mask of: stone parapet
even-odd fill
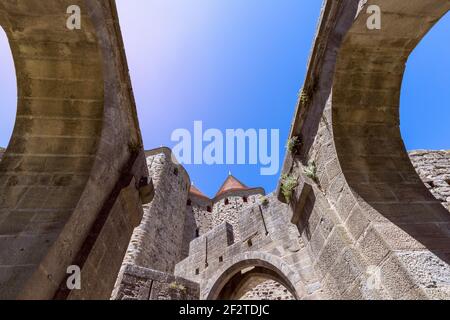
[[[191,281],[166,273],[146,268],[130,265],[126,265],[124,268],[120,285],[113,294],[113,300],[199,300],[199,285]]]

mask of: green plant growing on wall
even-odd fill
[[[314,182],[318,183],[317,171],[317,167],[315,162],[314,161],[310,161],[308,164],[308,166],[304,168],[304,172],[308,178],[312,179]]]
[[[287,203],[290,203],[292,199],[293,193],[295,189],[298,185],[298,180],[294,176],[285,174],[282,176],[281,183],[281,191]]]
[[[267,197],[263,196],[260,198],[261,204],[263,207],[267,207],[269,204],[269,199]]]
[[[309,96],[305,89],[303,88],[299,91],[298,95],[299,99],[301,105],[304,106],[309,103]]]
[[[169,286],[170,289],[175,290],[181,291],[184,292],[186,291],[186,287],[182,285],[177,283],[178,282],[172,282]]]
[[[300,137],[296,136],[295,136],[288,140],[286,148],[292,155],[296,155],[300,150],[301,145],[301,141]]]

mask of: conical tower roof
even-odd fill
[[[251,189],[249,188],[232,175],[230,174],[227,178],[218,192],[216,196],[217,197],[218,197],[225,193],[229,191],[238,191],[242,190],[243,191]]]

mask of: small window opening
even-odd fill
[[[212,209],[209,205],[207,208],[207,212],[211,213],[212,211]]]
[[[188,198],[187,205],[187,206],[191,206],[192,205],[192,201],[189,199]]]
[[[248,202],[248,198],[247,197],[243,197],[243,202],[246,203]]]
[[[219,262],[222,263],[223,261],[223,256],[220,256],[219,258]]]
[[[229,199],[225,199],[225,203],[224,201],[225,205],[229,205]]]
[[[199,275],[200,273],[200,269],[196,269],[195,271],[195,275]]]
[[[248,247],[252,247],[253,245],[253,243],[251,239],[249,239],[247,243],[248,245]]]
[[[198,229],[196,229],[196,233],[194,234],[196,234],[196,238],[200,237],[200,230]]]

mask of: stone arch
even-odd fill
[[[437,0],[400,2],[387,0],[373,1],[365,1],[356,19],[347,33],[339,50],[335,69],[331,104],[333,139],[342,174],[357,203],[356,207],[362,214],[348,224],[354,230],[361,229],[356,239],[369,264],[381,266],[383,273],[387,275],[385,285],[394,298],[404,298],[413,292],[403,293],[400,288],[423,281],[419,273],[448,274],[450,258],[448,250],[450,238],[443,228],[450,220],[450,215],[425,187],[412,165],[400,133],[399,106],[402,81],[408,57],[420,41],[450,8],[450,2]],[[371,5],[380,6],[382,14],[382,30],[369,30],[366,25],[368,16],[364,10]],[[424,285],[418,285],[421,289],[413,294],[435,297],[440,297],[439,290],[446,285],[440,282],[435,293]],[[422,261],[420,267],[412,268],[411,261]],[[437,266],[446,264],[446,267],[437,272]],[[409,276],[400,276],[401,272]]]
[[[409,55],[419,42],[433,26],[450,8],[450,2],[436,0],[423,2],[411,1],[403,3],[392,1],[370,1],[365,5],[376,4],[381,7],[383,23],[381,30],[369,30],[366,26],[367,16],[361,13],[347,34],[339,53],[334,80],[332,106],[334,139],[340,164],[345,177],[355,195],[386,216],[393,210],[408,210],[412,214],[421,211],[428,211],[430,215],[448,214],[427,190],[416,173],[410,161],[401,136],[399,116],[400,89],[407,59]],[[418,222],[422,216],[417,215]]]
[[[239,254],[229,261],[214,274],[209,281],[202,285],[201,292],[202,299],[210,300],[225,299],[232,299],[239,298],[240,293],[245,293],[248,288],[267,280],[273,280],[285,286],[296,299],[300,299],[304,296],[305,292],[302,280],[299,274],[279,258],[271,254],[260,252],[249,252],[247,253]],[[233,285],[235,292],[224,292],[228,284],[237,279]],[[249,270],[240,277],[236,277],[239,273],[247,268]]]
[[[2,83],[0,90],[1,97],[0,98],[2,110],[2,119],[0,127],[0,161],[7,145],[11,137],[17,111],[17,78],[11,50],[9,44],[8,38],[5,31],[0,24],[0,47],[2,47],[0,54],[0,59],[2,68],[2,72],[0,76],[0,80]]]
[[[450,276],[450,261],[448,225],[450,218],[448,211],[429,193],[412,166],[400,135],[399,120],[400,89],[406,61],[410,53],[430,29],[450,8],[450,2],[435,0],[405,2],[386,0],[372,1],[344,0],[325,2],[303,89],[303,98],[299,101],[291,132],[291,137],[301,137],[302,145],[296,154],[288,153],[284,164],[283,173],[298,177],[299,184],[291,204],[293,219],[310,248],[315,267],[320,273],[322,287],[327,296],[354,299],[401,299],[448,298],[449,286],[445,280]],[[382,18],[381,30],[367,29],[368,9],[372,4],[380,7]],[[311,164],[317,168],[315,177],[305,175],[305,167]],[[366,286],[376,273],[379,285],[376,289]],[[278,189],[279,199],[286,202],[282,194],[280,182]]]
[[[18,2],[0,2],[0,23],[8,36],[16,69],[18,92],[17,118],[11,140],[0,165],[0,298],[50,299],[57,296],[65,282],[67,267],[74,264],[79,265],[85,282],[83,290],[77,293],[79,298],[109,298],[132,231],[139,222],[141,211],[133,182],[138,186],[141,177],[147,176],[140,133],[114,3],[101,1],[41,1],[26,0]],[[82,30],[70,30],[66,28],[67,8],[72,5],[79,5],[82,13]],[[119,224],[123,226],[123,239],[108,239],[110,230]],[[106,253],[106,246],[100,242],[116,240],[117,250]],[[58,297],[67,298],[71,293],[65,292]],[[102,281],[94,278],[102,271]],[[123,193],[129,187],[128,194]]]

